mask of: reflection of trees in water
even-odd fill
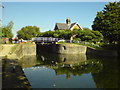
[[[69,79],[71,74],[75,76],[79,75],[79,76],[85,73],[91,73],[89,72],[93,73],[97,73],[102,70],[102,63],[96,60],[86,60],[86,56],[84,55],[61,55],[55,54],[57,55],[53,54],[55,55],[50,54],[46,55],[47,54],[43,55],[45,54],[41,55],[38,57],[37,65],[40,66],[38,65],[43,65],[49,68],[51,68],[55,70],[56,74],[57,75],[66,74],[66,78],[68,78]]]
[[[45,56],[45,60],[43,61],[42,59],[38,61],[44,65],[47,65],[47,67],[52,68],[55,70],[57,76],[58,75],[66,74],[66,78],[68,78],[69,79],[71,74],[75,76],[84,74],[85,73],[89,73],[91,72],[97,88],[117,88],[120,86],[118,85],[119,79],[119,72],[118,68],[119,70],[118,62],[116,57],[104,57],[91,55],[87,55],[87,59],[89,60],[84,59],[83,61],[81,60],[79,60],[80,59],[75,57],[78,57],[76,56],[74,57],[75,56],[58,56],[56,55],[51,57],[50,59],[51,54],[50,56]],[[95,61],[97,63],[97,60],[100,61],[100,63],[94,65],[94,64],[85,65],[85,62],[88,61],[90,62]],[[68,61],[69,63],[70,59],[72,61],[76,60],[77,62],[77,58],[78,59],[78,62],[74,63],[72,63],[72,67],[70,64],[66,63]],[[72,57],[76,58],[75,60],[68,57]],[[65,58],[62,60],[59,59],[63,57]],[[102,62],[103,66],[100,66]],[[53,59],[52,57],[53,57],[55,58]],[[96,60],[94,60],[95,58]],[[57,65],[56,63],[57,61]],[[63,68],[62,66],[63,64]],[[55,62],[52,62],[53,61]],[[80,65],[77,65],[78,64]]]
[[[97,73],[92,73],[93,78],[96,84],[96,87],[99,88],[120,88],[119,84],[118,83],[120,82],[119,79],[119,73],[120,75],[119,70],[118,59],[115,57],[97,57],[103,64],[103,70],[101,72]]]
[[[66,74],[66,78],[68,78],[69,79],[71,74],[75,76],[79,76],[85,73],[89,73],[91,72],[97,88],[116,88],[120,86],[118,85],[119,79],[119,67],[118,62],[116,57],[103,57],[91,55],[87,55],[87,61],[86,59],[86,55],[65,55],[55,54],[51,54],[47,53],[47,54],[42,53],[41,55],[37,56],[37,60],[36,57],[27,57],[22,59],[20,63],[25,67],[42,66],[42,65],[47,67],[50,68],[54,69],[56,73],[56,75],[59,75]]]
[[[78,76],[79,74],[79,76],[85,73],[91,73],[89,72],[93,73],[97,73],[102,70],[102,63],[98,61],[94,60],[89,60],[91,61],[87,61],[79,63],[79,65],[72,66],[68,67],[59,67],[56,69],[54,69],[56,73],[56,75],[65,74],[66,74],[66,78],[70,78],[70,74],[75,75],[73,76]]]

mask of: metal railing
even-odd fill
[[[32,38],[32,41],[35,42],[56,42],[60,40],[61,40],[61,38],[57,38],[45,37],[35,37],[37,38]]]

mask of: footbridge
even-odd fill
[[[36,37],[31,39],[33,40],[32,41],[36,43],[37,44],[46,44],[50,43],[53,44],[59,41],[60,40],[62,40],[62,38],[57,38],[45,37]]]

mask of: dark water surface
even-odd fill
[[[27,56],[22,58],[19,62],[23,68],[24,72],[33,88],[119,88],[118,82],[119,80],[119,73],[118,58],[114,57],[103,57],[91,55],[87,55],[87,56],[83,54],[77,55],[67,55],[51,54],[47,53],[47,54],[44,53],[43,55],[43,53],[37,56]]]

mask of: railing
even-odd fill
[[[61,40],[61,38],[57,38],[45,37],[35,37],[37,38],[32,38],[32,41],[35,42],[56,42],[60,40]]]
[[[66,43],[76,43],[80,44],[78,43],[83,44],[89,44],[89,42],[84,41],[72,40],[65,40]]]
[[[65,40],[66,43],[72,43],[81,44],[89,46],[97,47],[101,47],[97,44],[96,44],[89,42],[84,41],[72,40]]]
[[[50,43],[59,42],[60,40],[65,42],[68,43],[74,43],[88,45],[98,47],[100,46],[98,45],[96,45],[96,44],[84,41],[72,40],[66,40],[68,39],[64,40],[62,38],[58,38],[44,37],[36,37],[31,39],[33,40],[31,41],[38,43]]]

